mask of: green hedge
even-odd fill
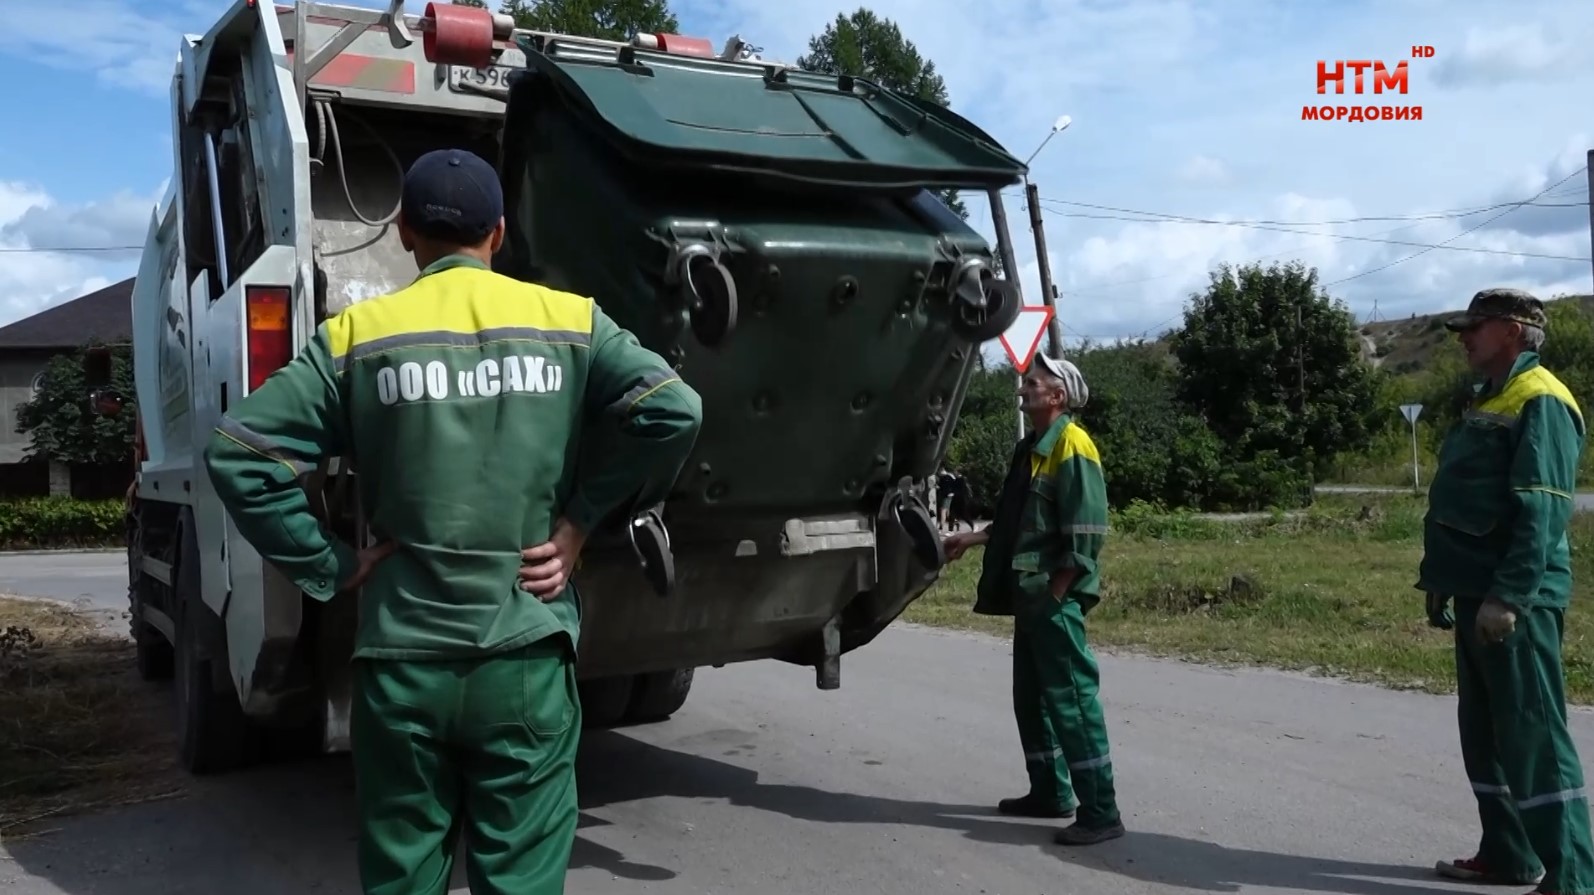
[[[124,502],[118,499],[89,501],[66,498],[29,498],[23,499],[0,500],[0,550],[47,549],[123,546],[124,542]]]

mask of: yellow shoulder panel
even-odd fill
[[[1478,405],[1478,410],[1514,419],[1528,402],[1538,397],[1549,396],[1564,403],[1578,418],[1582,418],[1581,410],[1575,398],[1567,387],[1550,371],[1542,367],[1535,367],[1514,377],[1500,393]]]
[[[325,322],[334,359],[410,346],[475,344],[498,339],[581,345],[590,344],[594,302],[589,298],[517,280],[490,271],[461,267],[432,274],[397,292],[355,304]]]

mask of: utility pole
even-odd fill
[[[1055,301],[1056,293],[1049,266],[1049,258],[1046,246],[1041,209],[1039,205],[1038,189],[1034,183],[1026,180],[1026,199],[1035,246],[1043,303],[1053,311],[1048,323],[1048,336],[1050,356],[1055,359],[1062,359],[1063,338]]]
[[[1022,296],[1020,284],[1004,207],[1000,191],[996,189],[990,189],[988,195],[994,226],[998,241],[998,251],[1004,270],[1004,278],[1011,286],[1015,295],[1022,303]],[[1017,388],[1022,385],[1022,374],[1015,370],[1015,407],[1018,438],[1022,439],[1025,434],[1025,417],[1016,397]]]
[[[1586,172],[1591,196],[1590,206],[1591,248],[1591,257],[1594,257],[1594,149],[1590,149],[1587,154],[1587,168]]]

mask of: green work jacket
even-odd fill
[[[329,457],[341,456],[356,469],[365,515],[375,536],[398,544],[361,589],[356,658],[439,659],[492,656],[562,632],[573,650],[579,641],[580,600],[571,587],[549,604],[517,588],[522,549],[545,541],[560,514],[588,533],[614,510],[655,505],[666,496],[694,444],[701,420],[701,400],[657,354],[644,348],[590,299],[510,279],[464,256],[449,256],[425,268],[411,285],[393,294],[358,303],[321,324],[303,351],[227,412],[203,455],[218,495],[241,535],[311,598],[330,601],[356,568],[356,551],[320,527],[298,478]]]
[[[1522,611],[1533,606],[1566,607],[1572,584],[1567,528],[1574,509],[1576,476],[1586,431],[1580,408],[1569,390],[1542,365],[1536,352],[1522,352],[1503,383],[1483,382],[1460,420],[1445,437],[1430,491],[1417,589],[1475,601],[1492,596]]]
[[[985,550],[974,613],[996,615],[1030,614],[1054,601],[1049,584],[1054,573],[1072,567],[1080,570],[1065,597],[1078,600],[1087,611],[1100,600],[1099,558],[1108,526],[1108,502],[1099,452],[1087,432],[1068,414],[1063,414],[1044,431],[1020,441],[998,501]]]

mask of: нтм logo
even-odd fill
[[[1334,84],[1334,94],[1344,95],[1347,79],[1352,83],[1354,95],[1364,94],[1370,81],[1373,94],[1381,95],[1387,91],[1407,95],[1409,88],[1409,69],[1407,60],[1402,60],[1391,70],[1381,61],[1365,60],[1336,60],[1331,64],[1323,60],[1316,62],[1316,93],[1326,95],[1330,81]],[[1302,120],[1346,120],[1353,121],[1422,120],[1422,106],[1308,106],[1303,107]],[[1435,56],[1434,47],[1425,45],[1414,45],[1411,49],[1412,58],[1426,59]]]

